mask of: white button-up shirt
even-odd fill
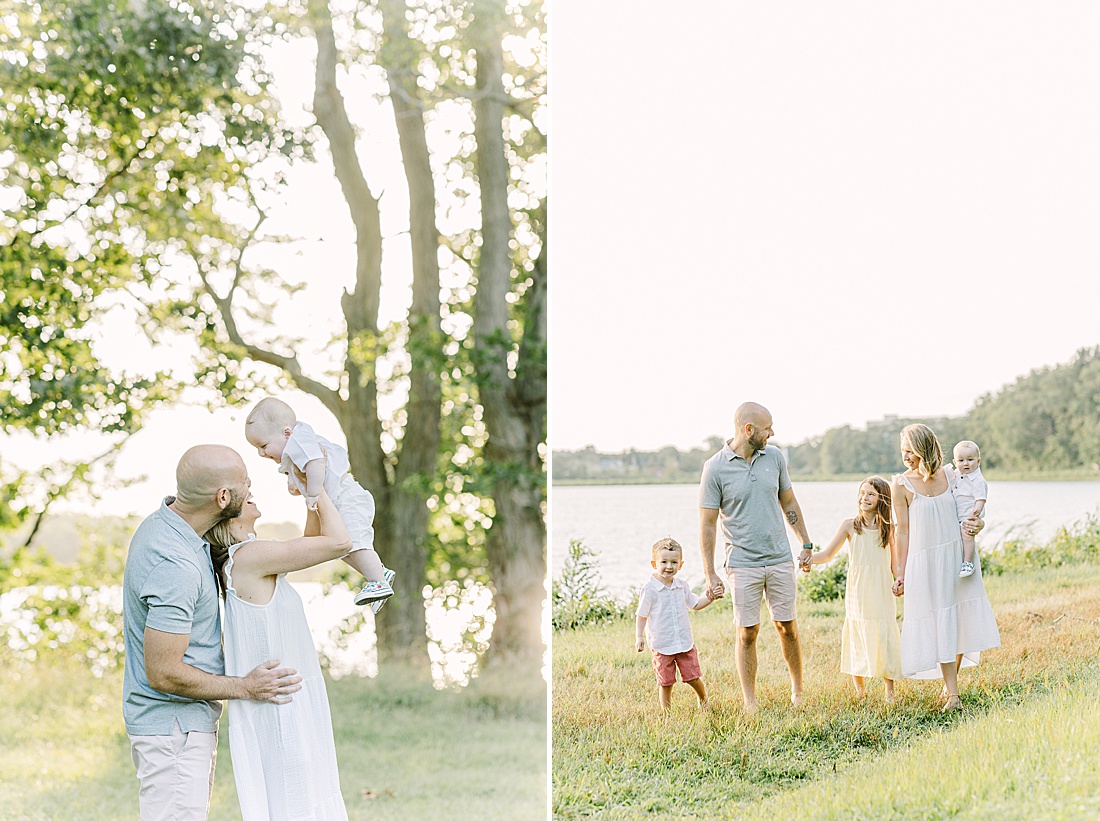
[[[693,593],[687,583],[676,577],[668,588],[659,580],[651,578],[642,589],[636,615],[647,619],[645,629],[649,645],[652,650],[667,655],[690,651],[694,644],[689,618],[689,612],[702,599]]]
[[[981,469],[977,468],[969,474],[963,475],[958,473],[956,481],[952,487],[952,493],[956,502],[957,514],[960,521],[969,517],[977,500],[987,500],[988,492],[988,483],[981,474]]]

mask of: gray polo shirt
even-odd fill
[[[177,720],[182,731],[215,732],[222,707],[221,702],[195,700],[154,690],[146,677],[143,640],[146,626],[166,633],[189,634],[189,644],[182,661],[210,674],[224,674],[218,592],[208,546],[183,519],[168,507],[174,497],[167,497],[158,510],[144,520],[136,530],[130,544],[124,571],[123,602],[125,657],[123,714],[129,735],[170,735]]]
[[[793,560],[778,495],[791,487],[786,461],[779,448],[769,445],[755,452],[750,463],[735,453],[727,443],[722,449],[704,463],[700,485],[700,508],[720,510],[719,523],[725,539],[727,554],[726,565],[732,567],[751,567],[770,566]]]

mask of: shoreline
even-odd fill
[[[1100,471],[1085,468],[1073,470],[1024,473],[1011,471],[982,471],[990,482],[1100,482]],[[671,485],[692,485],[698,483],[698,478],[677,477],[627,476],[602,479],[551,479],[551,486],[562,487],[595,486]],[[802,475],[791,474],[792,483],[805,482],[853,482],[863,480],[868,474],[847,474],[831,475],[809,474]],[[879,473],[885,478],[889,478],[889,473]]]

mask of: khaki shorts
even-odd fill
[[[205,821],[210,803],[216,757],[217,733],[183,732],[175,722],[172,735],[152,736],[130,735],[132,759],[136,767],[139,784],[139,808],[142,821]]]
[[[793,560],[777,565],[762,567],[726,567],[728,586],[732,594],[736,625],[744,627],[759,625],[762,598],[766,601],[773,621],[784,622],[796,620],[796,568]]]

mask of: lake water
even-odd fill
[[[551,575],[558,578],[571,540],[580,539],[598,554],[598,568],[605,589],[618,595],[643,584],[650,572],[649,561],[651,544],[668,535],[684,545],[686,564],[681,576],[694,587],[703,582],[699,542],[698,486],[692,485],[554,486],[552,493]],[[1045,541],[1061,526],[1070,525],[1100,510],[1100,482],[991,482],[986,513],[987,526],[977,541],[979,551],[993,549],[1006,538],[1024,535],[1037,542]],[[859,482],[797,482],[793,485],[814,544],[823,546],[831,539],[842,521],[856,513],[855,500]],[[786,531],[795,551],[800,547],[789,527]]]

